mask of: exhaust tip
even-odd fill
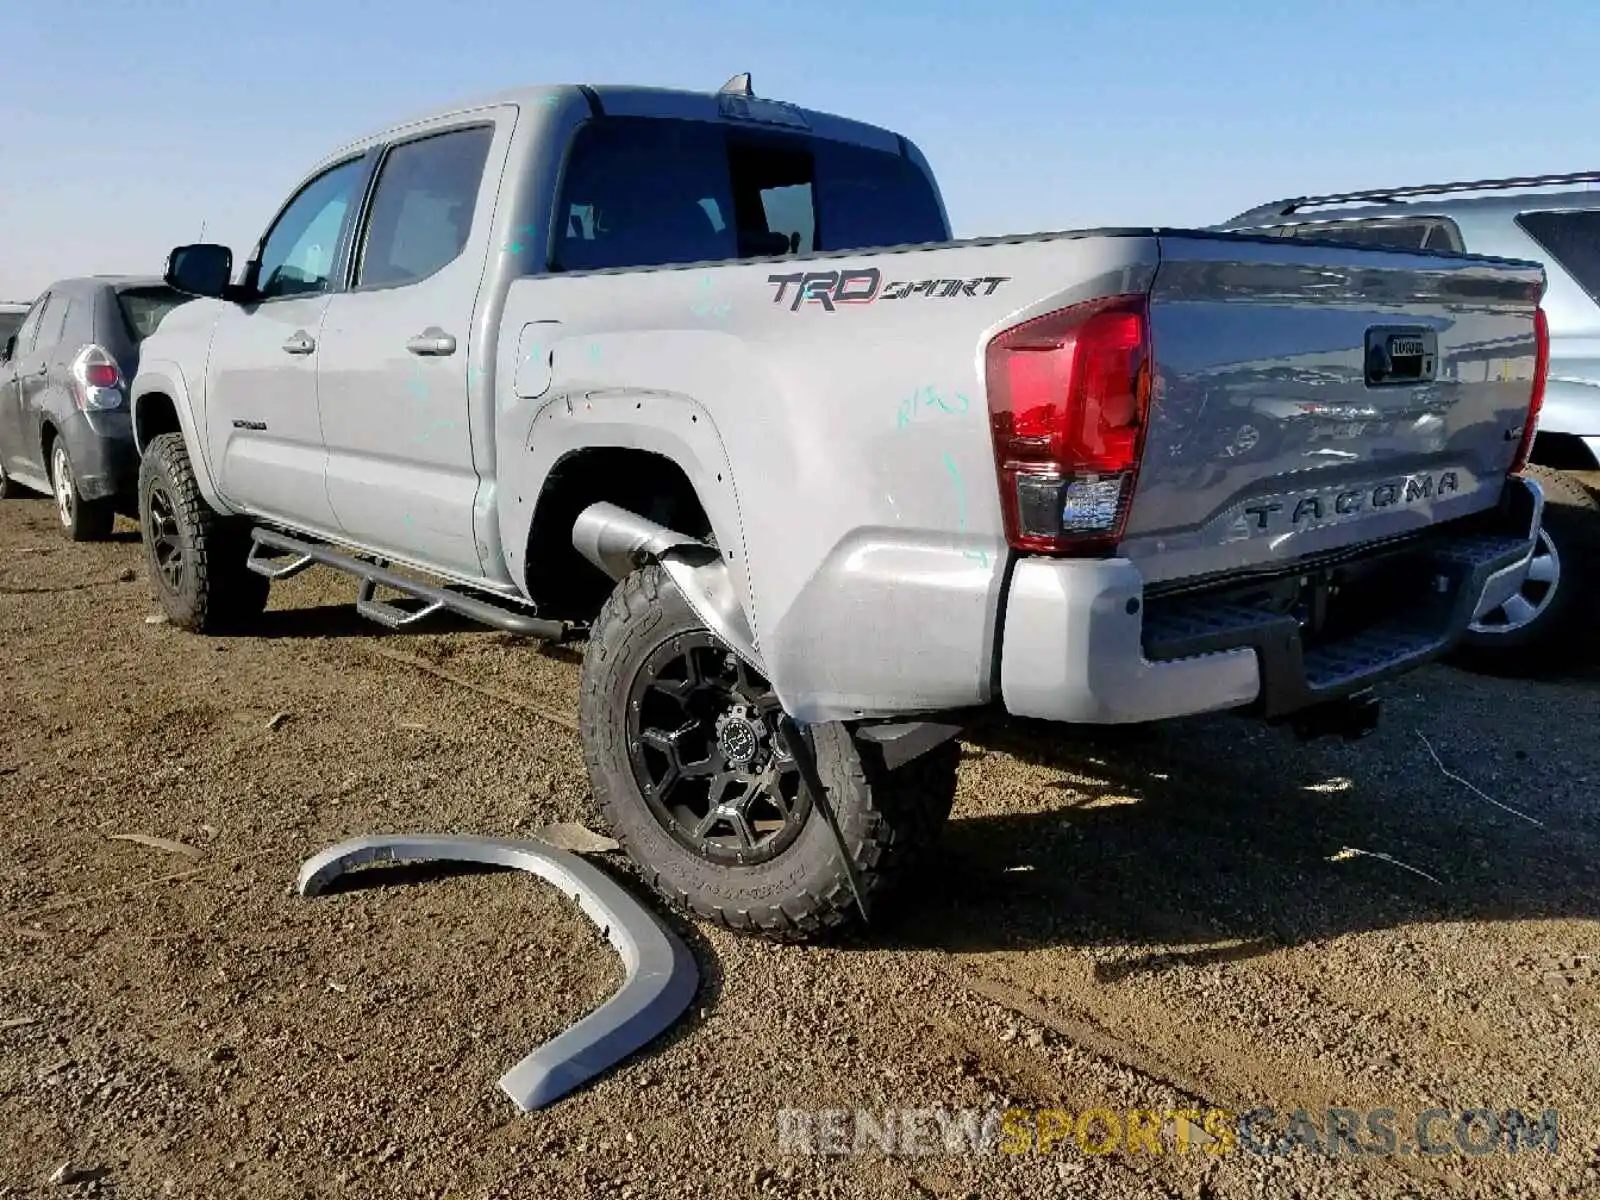
[[[609,502],[597,502],[584,509],[575,520],[572,531],[572,544],[579,554],[614,580],[619,581],[644,564],[677,547],[704,547],[705,543],[638,515]]]

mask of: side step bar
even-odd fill
[[[386,564],[371,562],[262,527],[252,529],[252,545],[247,564],[251,570],[272,580],[288,578],[318,563],[360,578],[357,612],[393,630],[409,626],[443,609],[504,632],[560,642],[573,630],[568,623],[520,614],[487,599],[481,599],[401,576],[387,569]],[[424,607],[413,611],[374,597],[379,585],[422,601]],[[288,560],[259,553],[266,549],[290,556]]]

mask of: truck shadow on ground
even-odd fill
[[[481,625],[450,612],[435,613],[414,627],[388,630],[358,612],[353,601],[268,610],[237,629],[223,632],[218,636],[293,640],[304,639],[357,637],[366,638],[402,638],[467,633],[482,637],[490,636]]]
[[[1254,956],[1343,934],[1446,921],[1600,917],[1600,817],[1577,802],[1582,781],[1560,799],[1536,763],[1511,760],[1497,782],[1488,782],[1483,749],[1459,731],[1434,744],[1454,772],[1475,780],[1488,794],[1543,819],[1543,828],[1501,810],[1443,774],[1409,723],[1399,719],[1362,744],[1298,743],[1288,734],[1233,717],[1181,721],[1162,729],[1106,730],[1087,738],[1003,721],[967,730],[964,769],[985,780],[988,755],[997,751],[1027,764],[1001,812],[965,813],[960,799],[938,856],[873,924],[869,943],[970,952],[1061,946],[1117,948],[1127,956],[1098,970],[1101,979]],[[1573,746],[1589,736],[1586,719],[1568,731]]]

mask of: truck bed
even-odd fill
[[[491,444],[520,449],[498,469],[501,535],[514,572],[539,481],[569,452],[613,435],[686,461],[780,694],[809,715],[853,716],[984,703],[996,693],[995,648],[1010,552],[1005,538],[987,401],[984,350],[994,335],[1034,316],[1109,294],[1149,295],[1155,369],[1141,464],[1122,545],[1114,548],[1155,588],[1256,569],[1290,568],[1297,558],[1382,540],[1494,506],[1529,403],[1542,272],[1537,265],[1478,257],[1317,246],[1252,235],[1152,228],[1080,231],[633,271],[577,272],[515,280],[506,296]],[[1370,330],[1390,328],[1428,340],[1431,378],[1369,388],[1364,371]]]

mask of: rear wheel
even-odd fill
[[[1524,472],[1540,484],[1545,494],[1542,528],[1528,576],[1521,589],[1504,604],[1473,623],[1457,658],[1462,665],[1489,673],[1520,676],[1542,674],[1572,661],[1574,652],[1593,642],[1593,589],[1600,576],[1600,504],[1583,484],[1566,473],[1535,465]]]
[[[194,632],[211,633],[237,628],[263,612],[270,588],[269,580],[246,568],[249,546],[247,526],[216,513],[201,496],[180,432],[156,436],[144,452],[139,475],[139,513],[153,595],[172,624]]]
[[[70,455],[64,439],[58,436],[53,440],[50,450],[50,479],[60,521],[65,531],[73,541],[100,541],[109,537],[115,520],[115,505],[112,499],[87,500],[80,493]]]
[[[812,938],[851,919],[854,901],[848,872],[832,831],[801,785],[800,771],[777,737],[780,707],[769,683],[705,628],[661,569],[652,565],[630,575],[613,592],[591,630],[583,671],[580,720],[586,763],[601,811],[618,840],[658,893],[679,908],[733,928],[790,940]],[[951,808],[960,749],[951,741],[892,773],[882,769],[841,723],[814,728],[817,767],[865,895],[882,893],[930,848]]]

